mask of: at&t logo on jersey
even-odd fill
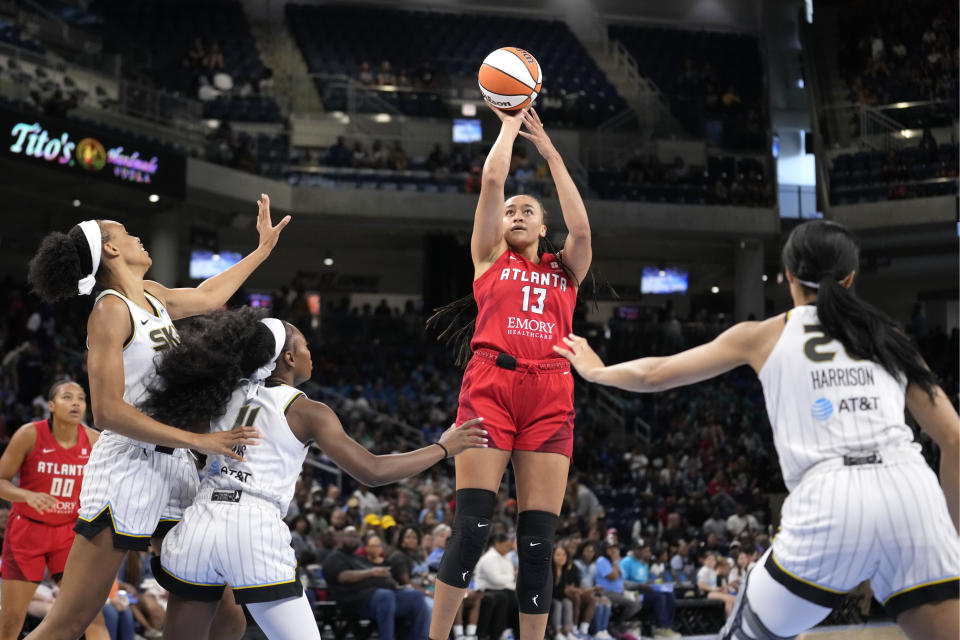
[[[821,397],[814,402],[812,408],[812,415],[815,420],[823,422],[830,418],[834,411],[833,404],[827,399]]]

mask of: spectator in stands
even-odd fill
[[[379,140],[375,140],[373,144],[370,156],[370,164],[373,168],[380,169],[386,167],[388,159],[388,153],[381,142]]]
[[[432,62],[427,60],[422,63],[417,73],[416,83],[419,88],[429,89],[433,86],[435,79],[435,71],[434,73]]]
[[[594,524],[604,516],[604,510],[596,496],[590,489],[581,483],[580,476],[575,474],[571,478],[567,486],[567,500],[572,510],[577,516],[582,526],[588,527]]]
[[[419,515],[418,522],[423,523],[425,518],[429,513],[433,513],[437,523],[441,523],[445,521],[444,509],[440,505],[440,498],[435,494],[428,494],[424,500],[424,506]]]
[[[353,155],[352,166],[356,168],[365,168],[371,163],[368,155],[360,141],[355,141],[353,148]]]
[[[207,55],[200,37],[195,37],[192,45],[186,54],[184,60],[185,67],[193,68],[198,68],[202,67],[207,57]]]
[[[728,618],[732,611],[735,601],[735,597],[728,592],[726,586],[721,586],[718,579],[719,577],[716,569],[718,561],[716,552],[711,551],[704,554],[701,558],[702,565],[697,574],[697,585],[701,592],[709,599],[715,599],[720,600],[724,603],[725,609],[725,614]]]
[[[746,507],[742,503],[738,503],[736,507],[735,513],[728,517],[726,521],[726,531],[730,539],[736,538],[744,531],[748,531],[754,533],[762,529],[756,517],[752,514],[747,513]]]
[[[731,544],[731,555],[735,555],[735,564],[730,571],[728,581],[729,585],[738,592],[751,566],[750,555],[745,549],[741,549],[738,544],[736,552],[734,552],[734,548]]]
[[[390,62],[387,60],[382,60],[376,77],[376,85],[396,85],[396,76],[392,70]]]
[[[374,494],[370,488],[360,484],[352,496],[358,500],[359,504],[360,518],[365,518],[370,514],[382,515],[382,507],[379,498]]]
[[[404,88],[408,88],[412,86],[412,82],[407,73],[407,71],[405,68],[401,68],[397,76],[396,83],[398,87]]]
[[[328,148],[324,163],[326,165],[334,167],[348,167],[352,166],[353,160],[353,153],[346,147],[343,136],[338,136],[336,143]]]
[[[374,567],[365,556],[356,555],[360,539],[355,527],[347,527],[344,531],[341,549],[330,555],[323,566],[323,572],[332,596],[349,616],[374,620],[380,640],[395,640],[395,623],[397,619],[406,620],[411,627],[410,636],[413,640],[426,640],[429,627],[430,610],[422,593],[414,589],[398,589],[397,584],[391,577],[391,570],[385,566]]]
[[[426,555],[421,547],[421,534],[417,528],[408,526],[401,531],[397,550],[390,554],[386,561],[390,568],[393,579],[401,586],[411,585],[422,591],[428,582],[429,570],[426,560]]]
[[[653,610],[655,619],[654,637],[680,637],[678,633],[673,630],[676,604],[673,592],[663,592],[653,589],[649,563],[652,555],[650,545],[645,542],[641,542],[634,546],[633,550],[620,561],[620,567],[624,581],[624,589],[635,590],[641,594],[643,603],[650,605]]]
[[[439,569],[446,543],[451,533],[451,528],[445,524],[439,524],[432,530],[432,536],[433,548],[427,559],[428,566],[431,572],[436,573]]]
[[[442,149],[440,144],[435,144],[427,159],[427,168],[431,171],[437,171],[442,167],[446,167],[448,163],[448,158]]]
[[[385,561],[383,541],[378,535],[370,535],[367,539],[364,548],[364,554],[373,566],[383,566]]]
[[[624,579],[620,567],[620,547],[615,543],[604,542],[600,545],[599,556],[596,562],[595,573],[596,586],[603,590],[603,595],[610,600],[615,611],[614,619],[621,625],[628,624],[638,615],[641,609],[641,603],[624,595]]]
[[[703,523],[702,529],[705,534],[713,533],[719,538],[725,538],[727,531],[727,521],[723,518],[719,507],[714,507],[710,518]]]
[[[225,68],[225,62],[223,53],[217,40],[212,40],[210,44],[203,61],[203,67],[209,71],[217,71]]]
[[[311,525],[307,517],[303,515],[298,515],[290,525],[291,533],[291,545],[297,558],[298,564],[303,565],[309,564],[315,561],[316,554],[315,552],[316,546],[310,534],[311,530]]]
[[[358,78],[359,82],[364,85],[373,85],[375,81],[375,77],[368,61],[362,61],[360,67]]]
[[[742,102],[740,97],[736,91],[734,86],[730,84],[721,99],[722,104],[729,112],[740,106]]]
[[[682,539],[678,542],[676,551],[670,559],[670,567],[674,580],[679,583],[686,583],[693,584],[696,578],[696,566],[689,556],[690,550],[688,542]]]
[[[516,568],[508,556],[513,546],[511,540],[503,533],[491,534],[489,549],[481,556],[474,570],[474,579],[477,589],[492,597],[491,603],[494,613],[491,625],[492,637],[498,637],[502,640],[512,640],[513,636],[512,629],[516,624],[518,613],[516,602]]]
[[[407,155],[402,146],[401,142],[397,141],[388,159],[388,168],[395,171],[405,171],[408,169],[409,163]]]

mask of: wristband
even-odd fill
[[[448,452],[444,445],[442,444],[438,441],[439,442],[430,443],[438,446],[443,450],[444,456],[443,458],[444,460],[450,457]]]

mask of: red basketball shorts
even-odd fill
[[[530,360],[517,359],[486,349],[477,349],[465,370],[460,392],[457,424],[476,417],[484,417],[483,427],[489,434],[490,446],[507,451],[519,450],[558,453],[572,458],[574,418],[573,398],[574,380],[566,359]]]
[[[19,514],[11,514],[4,536],[2,554],[0,558],[0,575],[5,580],[20,580],[40,583],[43,579],[45,570],[48,567],[51,575],[57,581],[64,570],[67,557],[74,539],[73,522],[61,525],[49,525],[31,520]]]

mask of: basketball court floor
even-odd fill
[[[906,640],[907,636],[895,625],[888,623],[880,623],[851,626],[822,627],[799,635],[797,640]],[[684,636],[684,640],[715,640],[716,635],[699,635],[697,636]]]

